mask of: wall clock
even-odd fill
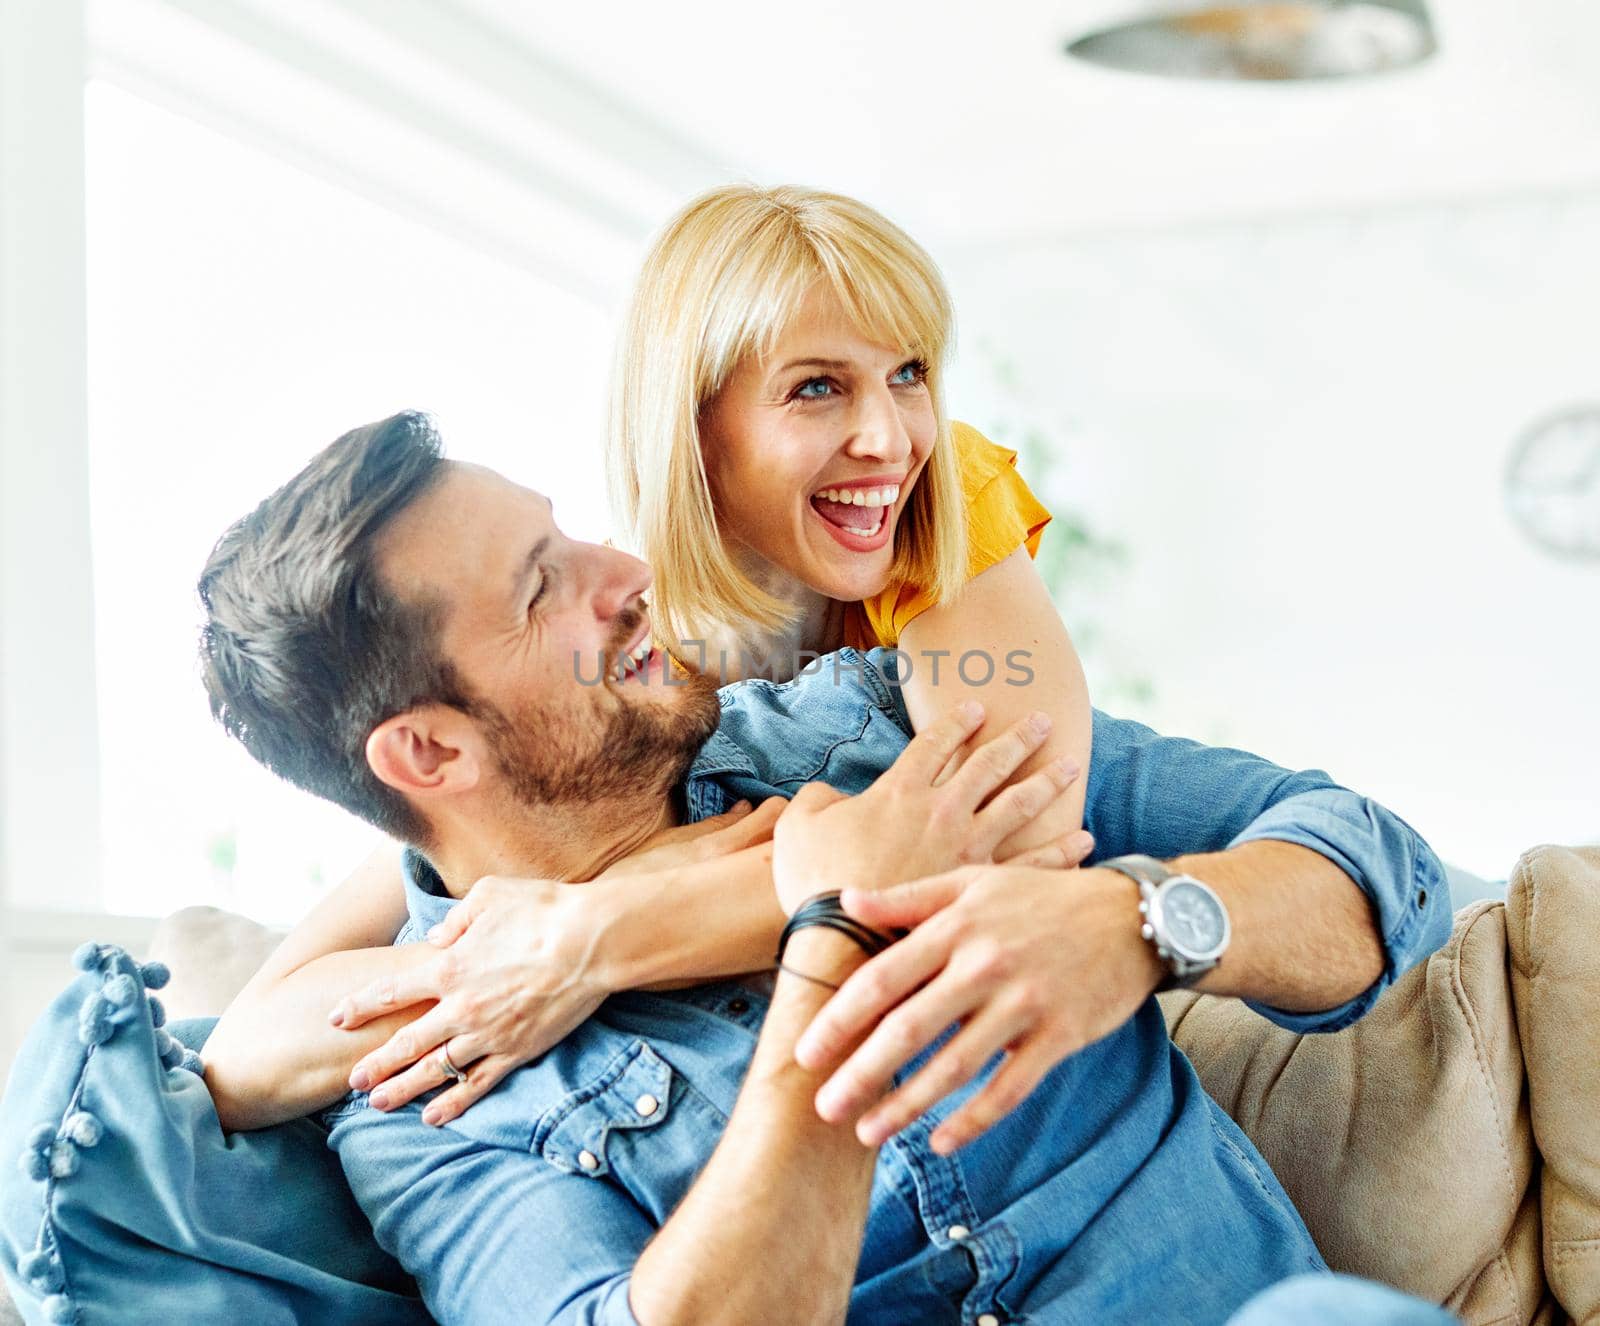
[[[1566,558],[1600,560],[1600,403],[1568,409],[1539,421],[1520,437],[1513,449],[1503,480],[1506,506],[1517,526],[1540,548]]]

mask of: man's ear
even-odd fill
[[[424,800],[464,793],[477,786],[484,768],[484,747],[475,725],[462,711],[443,705],[426,705],[392,717],[371,731],[364,750],[369,767],[380,781],[406,796]]]

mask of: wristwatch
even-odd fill
[[[1189,987],[1218,965],[1231,940],[1231,927],[1227,909],[1213,889],[1194,877],[1172,871],[1156,859],[1143,855],[1128,855],[1097,863],[1127,876],[1137,884],[1140,894],[1141,936],[1154,946],[1169,973],[1157,989],[1164,990]]]

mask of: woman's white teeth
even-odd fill
[[[899,484],[872,489],[832,489],[824,490],[816,495],[821,499],[841,504],[874,507],[890,505],[897,499],[900,489]]]

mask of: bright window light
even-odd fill
[[[210,720],[195,661],[199,611],[193,585],[221,531],[344,430],[412,406],[435,414],[452,455],[487,464],[551,496],[564,530],[597,539],[607,530],[599,440],[611,332],[601,308],[101,81],[87,87],[91,494],[104,837],[104,904],[112,911],[156,915],[189,903],[209,903],[280,923],[297,917],[379,841],[374,830],[262,771]]]

